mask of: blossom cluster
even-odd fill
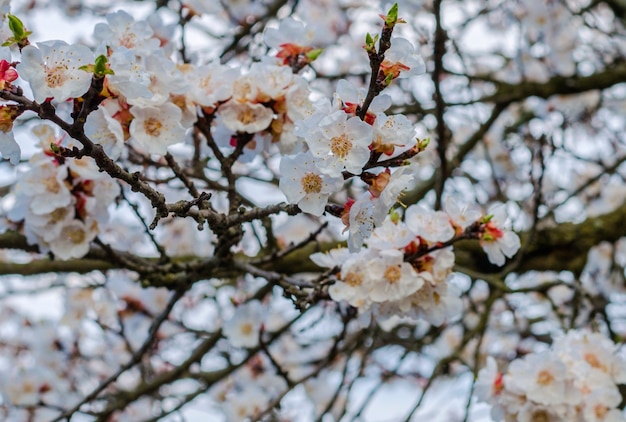
[[[306,44],[316,38],[302,23],[289,19],[281,23],[282,32],[269,28],[265,35],[267,44],[277,49],[276,58],[254,63],[247,69],[212,63],[206,65],[176,64],[168,54],[167,42],[158,36],[172,29],[157,20],[138,22],[123,10],[107,15],[106,22],[97,24],[94,31],[99,58],[86,46],[53,41],[24,46],[17,72],[29,83],[36,101],[62,103],[67,100],[80,97],[90,89],[93,77],[103,78],[100,103],[86,118],[84,132],[94,143],[102,145],[108,156],[115,160],[125,153],[125,142],[145,153],[165,155],[170,146],[185,141],[190,128],[201,117],[211,122],[210,136],[220,148],[236,152],[239,161],[249,161],[275,144],[284,155],[280,165],[280,188],[291,203],[296,203],[302,211],[318,216],[324,212],[330,196],[343,189],[344,179],[359,176],[369,187],[367,193],[355,201],[350,199],[339,213],[347,226],[351,251],[357,251],[375,226],[380,225],[400,195],[413,179],[414,169],[407,160],[425,148],[426,143],[415,138],[413,126],[404,115],[385,115],[392,99],[386,95],[378,95],[366,106],[367,89],[356,87],[344,79],[338,82],[332,103],[328,99],[312,104],[307,79],[293,73],[316,58],[320,51]],[[407,40],[395,37],[381,66],[379,84],[388,85],[392,80],[425,73],[424,62]],[[98,71],[93,63],[103,59],[106,66]],[[97,232],[93,229],[85,239],[92,240]],[[12,75],[4,79],[9,83],[16,78]],[[75,252],[58,255],[80,256]],[[393,172],[390,168],[404,167]]]
[[[215,63],[204,65],[176,65],[157,34],[169,29],[157,20],[153,22],[137,21],[123,10],[107,15],[106,22],[95,25],[94,38],[101,44],[95,49],[104,53],[106,68],[102,75],[104,88],[98,93],[102,102],[85,118],[84,133],[91,141],[102,146],[107,155],[114,160],[128,156],[127,144],[141,152],[164,155],[170,146],[185,141],[188,130],[201,116],[213,122],[210,135],[220,147],[231,151],[239,145],[243,150],[240,160],[251,160],[261,151],[277,143],[280,149],[290,150],[295,142],[294,122],[306,116],[312,108],[309,98],[310,91],[304,78],[294,74],[289,66],[278,65],[271,61],[253,64],[249,69],[235,68]],[[81,97],[91,88],[95,56],[87,46],[51,40],[22,48],[22,60],[15,71],[7,62],[3,81],[9,89],[18,74],[28,83],[36,101],[54,103],[63,113],[71,103],[65,101]],[[31,196],[47,203],[47,207],[32,206],[34,215],[45,215],[57,209],[60,216],[37,223],[19,206],[9,214],[14,222],[25,220],[24,230],[29,242],[40,246],[41,251],[52,250],[56,256],[64,258],[84,256],[106,215],[106,207],[98,207],[100,215],[95,220],[88,218],[82,209],[78,210],[79,220],[72,223],[74,237],[61,236],[67,242],[52,241],[60,230],[70,230],[57,222],[75,220],[73,212],[60,215],[61,206],[70,206],[70,200],[49,201],[47,195],[35,196],[43,192],[43,188],[27,190],[23,179],[17,186],[18,204],[23,204]],[[47,154],[37,154],[31,161],[41,160],[46,163],[33,173],[32,182],[40,179],[51,185],[58,173],[59,186],[70,185],[67,189],[50,187],[46,188],[50,195],[57,191],[62,195],[75,190],[79,179],[74,174],[64,175],[66,167],[87,167],[98,176],[89,175],[89,183],[106,179],[92,164],[84,165],[89,159],[76,160],[62,157],[58,149],[49,149],[50,144],[65,148],[78,145],[63,136],[56,140],[45,134],[42,145]],[[13,113],[5,118],[7,129],[1,147],[5,157],[16,163],[19,158],[19,148],[10,130],[17,115]],[[120,191],[115,183],[109,182],[111,189],[103,198],[106,204]],[[54,230],[46,228],[45,235],[36,234],[42,226],[54,224]],[[7,114],[13,106],[6,106]]]
[[[15,202],[7,214],[8,219],[21,227],[29,243],[38,245],[41,252],[45,253],[50,251],[60,259],[80,258],[88,253],[91,242],[109,220],[108,207],[115,199],[120,191],[119,185],[104,173],[100,172],[93,159],[89,157],[66,160],[53,154],[48,145],[55,145],[60,142],[51,126],[41,124],[34,131],[41,141],[44,151],[33,155],[14,187]]]
[[[239,142],[246,146],[246,157],[255,157],[252,153],[263,150],[265,143],[278,142],[287,149],[293,140],[293,122],[304,117],[310,108],[308,85],[303,78],[294,74],[288,66],[280,66],[269,61],[254,64],[247,70],[214,63],[202,65],[178,65],[173,61],[158,34],[173,29],[158,22],[138,22],[123,10],[107,15],[106,22],[95,25],[94,38],[100,43],[95,52],[102,52],[107,62],[104,76],[104,89],[99,93],[104,99],[95,111],[89,114],[85,126],[85,132],[93,142],[101,144],[111,158],[116,159],[122,154],[124,142],[129,142],[143,152],[164,155],[169,146],[185,141],[188,131],[198,118],[198,114],[215,119],[212,131],[218,143],[225,147],[234,147]],[[88,70],[96,58],[86,46],[58,41],[51,41],[25,47],[22,52],[22,61],[17,69],[23,79],[29,82],[35,99],[40,102],[54,100],[60,102],[82,96],[89,89],[93,75]]]
[[[487,366],[479,372],[476,388],[476,393],[479,400],[487,402],[493,406],[491,414],[495,421],[509,420],[528,421],[542,420],[553,421],[617,422],[625,419],[618,406],[622,400],[618,385],[626,384],[626,360],[618,351],[616,344],[601,334],[583,330],[572,330],[555,339],[549,350],[531,353],[510,363],[505,372],[499,371],[495,359],[489,356]]]
[[[367,92],[365,88],[357,88],[345,80],[339,80],[333,101],[323,100],[315,104],[315,110],[307,117],[297,123],[295,133],[303,139],[302,151],[282,158],[280,168],[281,172],[280,187],[290,203],[296,203],[305,212],[320,216],[325,210],[330,196],[343,188],[345,178],[360,176],[370,187],[371,193],[363,198],[374,215],[376,224],[380,224],[398,198],[399,193],[411,183],[413,168],[395,171],[391,177],[390,164],[379,162],[380,158],[392,159],[406,151],[409,158],[420,152],[425,145],[415,138],[412,125],[404,115],[387,115],[383,112],[391,105],[391,98],[384,94],[376,97],[362,119],[357,114],[364,102]],[[349,210],[349,218],[354,219],[360,207]],[[415,68],[419,73],[423,72],[423,63],[420,58]],[[410,164],[404,159],[398,159],[394,167]],[[377,173],[363,171],[368,166],[379,169]]]
[[[337,82],[332,101],[326,98],[317,102],[295,122],[296,147],[282,151],[288,155],[281,157],[279,186],[289,202],[297,204],[302,211],[320,217],[327,209],[329,198],[343,189],[345,179],[359,177],[368,187],[368,192],[357,200],[349,199],[339,213],[349,232],[350,250],[357,251],[374,226],[380,225],[397,200],[400,193],[408,187],[413,178],[414,168],[408,160],[423,150],[428,143],[415,138],[413,124],[403,115],[388,115],[384,112],[391,106],[391,97],[384,94],[367,99],[368,92],[367,88],[358,88],[344,78]],[[377,81],[384,88],[393,80],[419,75],[425,73],[425,64],[410,42],[398,36],[391,41],[391,47],[386,53]],[[294,42],[280,42],[281,37],[291,37],[301,43],[306,43],[306,29],[299,23],[287,20],[281,26],[283,34],[270,30],[266,31],[266,42],[279,50],[277,57],[284,57],[284,64],[291,64],[304,54],[305,62],[311,48]],[[392,173],[391,167],[404,167]]]
[[[512,257],[520,247],[519,237],[512,231],[504,229],[505,215],[501,206],[485,217],[477,208],[459,205],[454,199],[448,198],[444,211],[434,211],[419,205],[409,206],[405,211],[403,221],[398,214],[392,214],[378,227],[373,228],[371,236],[364,241],[366,247],[357,252],[352,252],[347,248],[333,249],[328,254],[318,253],[311,255],[311,259],[321,267],[340,269],[337,282],[328,289],[333,300],[346,302],[362,310],[372,309],[375,315],[385,318],[401,316],[414,320],[423,319],[434,325],[441,325],[445,319],[459,313],[461,308],[460,291],[447,281],[453,269],[455,259],[451,244],[456,239],[468,237],[478,238],[491,263],[503,266],[506,257]]]

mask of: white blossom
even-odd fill
[[[238,306],[235,310],[235,315],[224,323],[222,329],[224,335],[234,347],[246,347],[250,348],[258,345],[261,326],[264,319],[265,311],[260,302],[254,300]]]
[[[124,145],[124,136],[123,129],[120,123],[110,115],[107,109],[101,106],[88,116],[84,128],[86,136],[90,138],[95,143],[102,145],[105,152],[111,159],[116,159],[121,155]]]
[[[331,194],[340,190],[343,185],[343,179],[340,177],[334,177],[320,173],[315,163],[313,156],[309,153],[303,153],[293,156],[286,156],[281,159],[280,168],[281,176],[279,182],[279,188],[285,195],[290,203],[296,203],[302,211],[315,215],[321,215],[324,211],[326,205]]]
[[[506,219],[505,211],[503,206],[499,206],[492,209],[490,214],[493,216],[485,226],[484,232],[481,236],[479,241],[481,246],[487,255],[490,262],[496,265],[503,266],[506,260],[505,258],[511,258],[519,250],[521,243],[517,234],[511,231],[503,229],[503,225]]]
[[[405,213],[405,221],[407,225],[413,232],[417,236],[419,236],[429,242],[444,242],[449,240],[453,237],[455,233],[447,214],[441,211],[434,211],[426,208],[420,205],[413,205],[408,207]]]
[[[136,106],[131,109],[131,112],[134,117],[129,128],[132,138],[148,152],[162,155],[166,154],[168,146],[181,142],[185,139],[185,129],[181,126],[182,111],[174,104],[168,102],[156,107],[141,108]]]
[[[372,139],[372,127],[355,116],[351,118],[343,111],[337,111],[319,121],[319,131],[314,132],[305,138],[306,142],[314,156],[319,159],[318,164],[321,171],[332,176],[339,176],[344,170],[354,174],[361,174],[363,166],[368,162],[370,155],[369,146]]]
[[[38,48],[31,45],[23,48],[21,62],[17,67],[20,76],[29,82],[36,101],[42,102],[49,98],[54,98],[59,101],[79,97],[87,92],[91,84],[92,74],[79,67],[94,63],[94,54],[84,45],[70,45],[62,41],[46,41],[37,44]]]
[[[159,40],[153,37],[153,31],[148,22],[142,21],[136,21],[133,17],[123,10],[119,10],[106,16],[107,23],[99,23],[95,25],[94,34],[94,38],[101,43],[110,47],[114,50],[121,47],[136,51],[139,55],[158,50],[159,44]]]
[[[19,163],[21,155],[21,148],[15,140],[13,132],[4,132],[0,131],[0,152],[3,158],[9,160],[11,164],[15,165],[15,164]]]
[[[259,132],[268,128],[274,118],[274,112],[272,109],[260,104],[231,100],[219,107],[219,113],[222,119],[223,124],[229,129],[235,132],[241,132],[253,134]]]

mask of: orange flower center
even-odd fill
[[[301,180],[302,187],[306,194],[311,194],[320,193],[322,189],[323,184],[322,179],[318,174],[312,173],[308,173],[303,176]]]

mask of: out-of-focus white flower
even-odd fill
[[[120,186],[105,173],[100,172],[93,159],[89,157],[78,159],[68,158],[61,163],[54,157],[43,152],[33,155],[25,172],[18,175],[18,180],[13,189],[17,202],[7,214],[10,220],[17,222],[22,221],[24,234],[29,243],[38,245],[41,252],[51,251],[60,259],[79,258],[87,254],[91,242],[100,231],[100,225],[108,222],[108,207],[119,193]],[[48,126],[40,126],[36,132],[43,137],[49,137],[55,134],[51,131],[47,130]]]
[[[562,336],[557,338],[554,343],[553,349],[570,368],[573,373],[582,376],[588,376],[590,372],[598,372],[598,375],[606,377],[607,383],[626,384],[626,359],[621,355],[617,353],[617,347],[612,341],[598,333],[584,331],[580,332],[571,331],[567,336]]]
[[[357,105],[362,105],[367,95],[368,89],[365,87],[358,87],[343,78],[337,82],[335,93],[333,97],[334,105],[336,108],[341,109],[348,113],[354,113]],[[382,113],[390,107],[392,103],[392,100],[390,96],[386,94],[382,94],[375,97],[367,111],[372,113],[375,118],[377,114]]]
[[[415,143],[414,136],[414,130],[413,126],[406,116],[402,115],[387,115],[381,112],[376,114],[376,117],[372,124],[374,132],[372,144],[372,150],[388,155],[392,155],[395,151],[395,147],[400,147],[408,144]]]
[[[386,75],[390,75],[394,78],[406,78],[423,74],[426,70],[425,63],[419,54],[415,52],[415,49],[411,42],[404,38],[399,37],[391,39],[391,46],[385,54],[385,59],[381,66],[382,72]]]
[[[136,22],[133,17],[124,11],[120,10],[106,16],[107,23],[97,23],[94,29],[94,38],[100,43],[109,47],[114,50],[120,47],[124,47],[130,50],[134,50],[136,54],[140,55],[157,50],[160,44],[159,40],[153,37],[153,30],[147,22],[143,21]]]
[[[178,68],[175,63],[165,56],[162,50],[147,55],[143,60],[144,70],[147,74],[149,82],[147,86],[150,93],[149,97],[142,94],[134,98],[126,94],[126,103],[142,107],[151,107],[158,106],[170,100],[170,96],[186,94],[189,90],[189,86],[181,71]]]
[[[279,50],[286,44],[293,44],[301,46],[310,46],[314,39],[315,35],[314,31],[306,26],[304,23],[290,17],[280,21],[278,28],[268,27],[265,30],[263,36],[264,42],[270,47]]]
[[[130,98],[134,99],[151,97],[152,93],[149,88],[151,83],[150,74],[146,68],[144,61],[136,56],[134,51],[121,46],[113,52],[109,58],[110,69],[114,71],[114,75],[107,75],[107,86],[113,92],[121,95],[125,98]]]
[[[260,415],[262,411],[266,409],[269,403],[270,398],[266,392],[261,388],[253,383],[249,383],[242,388],[237,394],[229,395],[227,400],[223,404],[223,409],[227,417],[227,421],[242,421]]]
[[[222,8],[220,2],[216,1],[198,0],[184,0],[182,2],[183,6],[191,10],[192,13],[198,15],[209,14],[213,14],[221,12]]]
[[[431,284],[430,280],[430,275],[426,272],[420,272],[419,275],[427,280],[422,287],[410,298],[414,308],[409,314],[415,312],[416,317],[427,321],[434,326],[440,326],[449,318],[455,317],[461,312],[463,305],[460,299],[460,292],[455,286],[448,283],[439,283],[435,285]]]
[[[67,173],[67,167],[57,165],[48,159],[35,156],[30,160],[32,167],[18,182],[15,187],[16,194],[31,197],[30,207],[31,211],[36,214],[46,214],[51,212],[58,208],[68,206],[72,200],[68,184],[66,183]]]
[[[191,87],[189,93],[190,98],[197,104],[203,107],[215,107],[217,103],[228,99],[232,96],[233,90],[233,84],[238,75],[239,71],[215,62],[207,65],[195,67],[192,72],[189,73],[187,77]]]
[[[408,207],[405,213],[405,221],[408,227],[412,230],[415,235],[420,237],[429,242],[444,242],[449,240],[453,237],[455,233],[448,216],[445,212],[439,211],[434,211],[426,208],[420,205],[413,205]]]
[[[625,420],[623,412],[617,408],[622,400],[621,394],[617,388],[605,388],[595,389],[585,396],[582,413],[584,422],[622,422]]]
[[[278,28],[267,27],[264,33],[264,40],[267,45],[277,50],[276,57],[279,63],[289,66],[302,66],[311,62],[314,57],[306,54],[314,50],[314,43],[315,33],[309,26],[292,18],[286,18],[281,21]]]
[[[10,160],[11,164],[15,164],[19,163],[21,155],[21,151],[20,147],[17,143],[14,138],[13,132],[4,132],[0,131],[0,152],[3,158]]]
[[[332,379],[330,375],[333,373],[332,369],[323,369],[316,377],[307,379],[303,384],[308,398],[314,407],[315,415],[330,414],[331,418],[336,421],[340,420],[343,414],[347,404],[348,396],[344,389],[339,389],[328,381]]]
[[[294,122],[305,118],[313,114],[314,110],[314,106],[309,97],[310,91],[307,81],[300,77],[295,77],[292,84],[288,89],[285,96],[287,109],[287,115],[292,122]]]
[[[341,280],[329,287],[329,294],[334,301],[345,301],[351,305],[356,307],[365,308],[371,304],[371,298],[369,294],[372,280],[367,270],[365,263],[369,261],[373,256],[368,249],[359,254],[354,254],[341,265]]]
[[[549,422],[560,422],[566,420],[573,420],[566,417],[566,409],[562,407],[549,406],[538,404],[531,402],[527,402],[522,405],[517,414],[517,421],[522,422],[533,422],[539,420]]]
[[[63,259],[80,258],[87,254],[90,243],[96,236],[98,232],[98,223],[94,220],[85,222],[76,219],[72,219],[63,226],[60,231],[58,236],[50,241],[49,245],[50,249],[58,258]]]
[[[476,390],[479,400],[488,402],[493,405],[492,416],[496,421],[508,420],[533,421],[538,419],[550,421],[624,421],[623,413],[617,408],[622,399],[617,384],[621,383],[609,375],[612,364],[618,357],[615,353],[617,348],[611,340],[598,333],[591,333],[587,331],[571,330],[566,334],[556,338],[551,349],[528,354],[522,358],[513,361],[503,376],[495,371],[495,362],[489,359],[486,368],[480,371]]]
[[[160,14],[156,13],[151,13],[145,20],[150,26],[153,32],[153,37],[158,40],[160,49],[164,51],[165,55],[169,56],[176,47],[174,43],[177,26],[175,22],[164,22]]]
[[[266,107],[261,104],[256,104],[248,102],[240,102],[231,100],[219,107],[219,113],[222,118],[223,124],[229,129],[236,132],[243,132],[253,134],[264,130],[268,128],[274,118],[274,111],[270,108]]]
[[[474,392],[478,400],[492,403],[494,398],[500,394],[504,388],[502,376],[502,373],[498,371],[496,360],[491,356],[487,356],[486,366],[479,371],[477,380],[474,388]]]
[[[350,252],[358,252],[361,248],[365,239],[369,238],[375,226],[379,225],[385,217],[377,216],[374,200],[367,191],[356,201],[350,201],[345,208],[349,208],[348,231],[349,235],[348,240],[348,245]]]
[[[39,402],[40,396],[39,392],[42,385],[42,377],[34,371],[21,371],[12,378],[10,383],[5,381],[3,390],[5,400],[14,405],[23,406],[34,406]]]
[[[402,193],[410,187],[415,177],[414,168],[411,164],[395,170],[393,173],[391,173],[382,191],[379,195],[380,202],[376,204],[379,209],[377,213],[386,216],[391,208],[397,203]]]
[[[317,265],[321,267],[328,268],[340,267],[351,255],[349,251],[345,248],[336,248],[324,253],[320,252],[315,253],[310,256],[310,259]]]
[[[269,64],[262,62],[256,62],[250,67],[250,71],[247,76],[253,79],[254,83],[258,89],[257,100],[265,102],[271,99],[277,99],[284,96],[287,90],[292,84],[295,76],[292,71],[288,67]]]
[[[552,352],[547,351],[542,353],[526,355],[523,359],[513,361],[509,367],[508,372],[504,379],[507,388],[516,393],[526,395],[528,399],[536,403],[550,406],[560,404],[565,401],[565,394],[570,392],[566,377],[566,367],[561,360],[556,357]]]
[[[369,248],[383,250],[393,248],[402,249],[408,245],[411,241],[415,240],[415,234],[409,230],[405,223],[401,221],[394,222],[391,218],[387,218],[382,224],[374,229],[371,235],[365,242]]]
[[[444,203],[443,209],[449,216],[451,221],[456,228],[457,234],[462,232],[470,225],[478,221],[482,216],[482,212],[478,207],[467,204],[461,206],[453,197],[447,197]]]
[[[249,348],[257,346],[259,342],[260,329],[262,324],[265,319],[265,310],[258,300],[253,300],[236,307],[234,316],[230,319],[224,322],[222,329],[224,335],[234,347],[245,347]]]
[[[157,238],[164,246],[167,253],[172,256],[211,256],[214,250],[213,243],[215,237],[209,228],[204,228],[201,232],[197,228],[197,224],[191,220],[187,219],[174,218],[165,221],[158,226]]]

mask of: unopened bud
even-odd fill
[[[379,36],[378,34],[372,37],[373,36],[369,33],[366,34],[365,47],[364,45],[365,49],[368,53],[376,53],[376,44],[378,40]]]

